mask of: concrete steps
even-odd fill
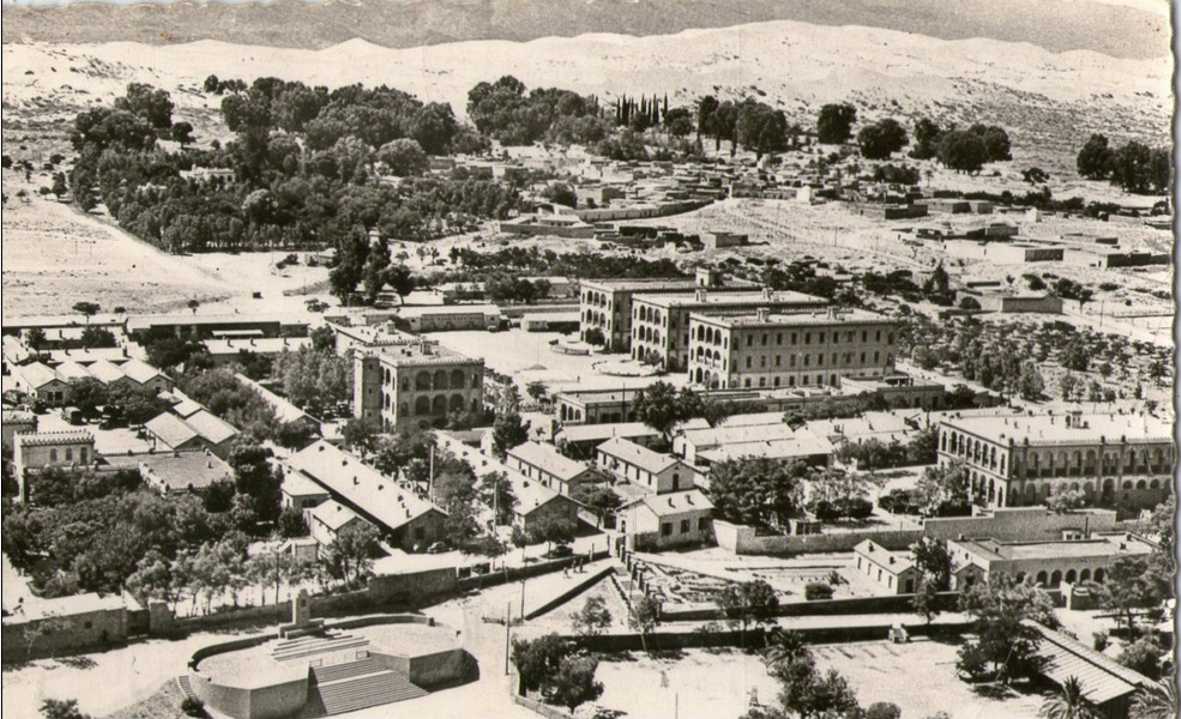
[[[428,692],[413,684],[402,674],[387,670],[380,670],[375,672],[333,680],[317,684],[316,691],[324,715],[333,715],[425,696]]]
[[[368,658],[346,663],[324,666],[311,667],[315,681],[322,685],[341,680],[385,671],[385,667],[373,656]]]

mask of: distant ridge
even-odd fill
[[[828,26],[859,25],[920,34],[947,41],[977,37],[1010,42],[1027,42],[1051,51],[1088,50],[1120,58],[1157,58],[1169,55],[1171,33],[1167,17],[1131,7],[1079,0],[323,0],[276,0],[264,3],[183,2],[168,4],[147,3],[120,7],[92,2],[37,8],[3,3],[2,42],[92,43],[130,41],[159,45],[211,39],[237,44],[319,50],[357,37],[384,47],[401,48],[475,40],[527,41],[549,36],[568,37],[590,33],[615,33],[641,36],[673,33],[692,28],[716,28],[772,20],[790,20]]]

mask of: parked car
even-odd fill
[[[573,555],[573,548],[568,545],[557,545],[549,551],[545,553],[544,557],[548,559],[553,559],[567,557]]]

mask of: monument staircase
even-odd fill
[[[322,715],[333,715],[425,696],[428,692],[414,684],[404,674],[387,669],[378,658],[370,657],[346,663],[311,668],[312,680],[310,691],[312,702]]]

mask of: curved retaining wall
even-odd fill
[[[254,647],[278,637],[277,633],[269,632],[264,634],[215,644],[197,649],[192,655],[188,664],[191,684],[194,694],[212,708],[235,719],[277,719],[295,714],[307,704],[309,687],[308,677],[268,686],[248,688],[231,686],[216,682],[198,669],[200,662],[214,655]],[[461,647],[419,657],[404,657],[376,653],[388,668],[404,673],[411,682],[426,687],[462,680],[469,664],[467,652]],[[345,629],[386,624],[413,623],[440,627],[432,617],[416,614],[391,614],[367,616],[330,622],[324,626],[329,629]]]

